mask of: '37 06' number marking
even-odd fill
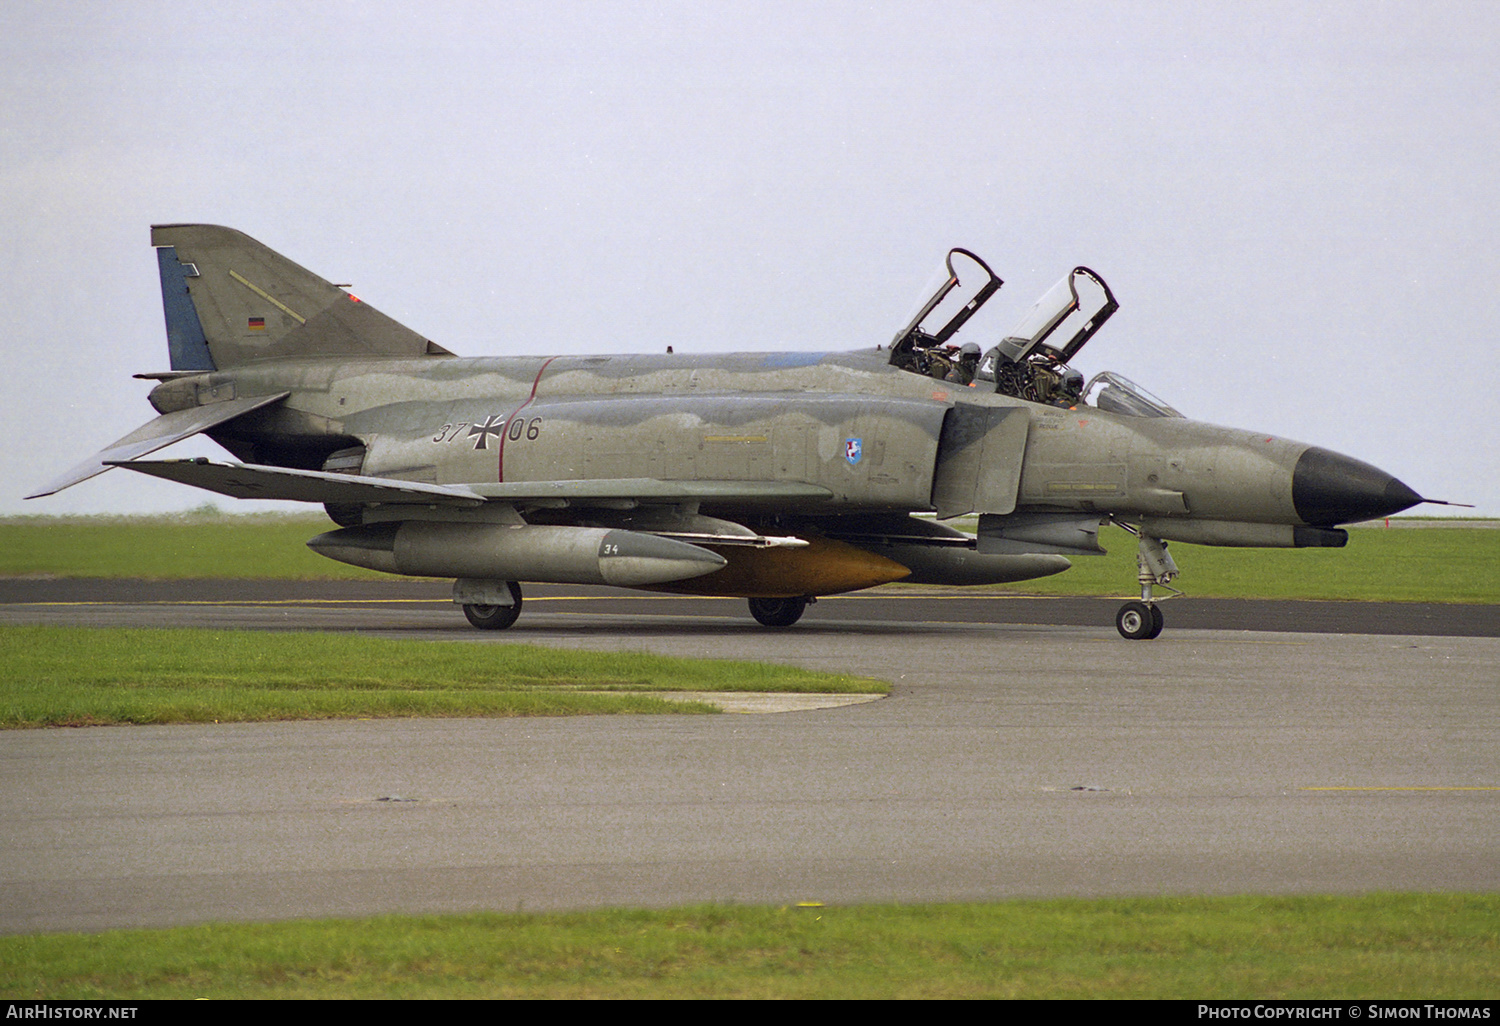
[[[516,418],[508,423],[504,418],[492,415],[481,422],[446,423],[431,440],[435,444],[450,443],[461,437],[472,440],[474,450],[487,450],[490,438],[498,440],[505,436],[512,441],[519,441],[523,436],[529,440],[535,440],[540,434],[542,417],[535,417],[530,419]]]

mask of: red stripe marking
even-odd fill
[[[534,400],[541,377],[550,363],[558,357],[554,356],[546,360],[542,365],[535,378],[529,395],[505,420],[505,429],[500,436],[497,463],[498,481],[504,483],[504,459],[505,445],[512,421]]]

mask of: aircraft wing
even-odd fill
[[[761,481],[665,481],[641,478],[491,483],[467,485],[441,485],[392,479],[199,459],[156,461],[110,460],[108,464],[235,497],[330,503],[369,503],[477,506],[489,501],[519,504],[576,505],[694,501],[712,501],[771,506],[790,501],[823,501],[831,496],[829,489],[797,482]]]
[[[448,486],[381,478],[210,460],[202,457],[193,459],[157,461],[111,461],[111,465],[201,488],[231,497],[329,503],[414,503],[469,506],[482,505],[485,499],[464,486]]]
[[[81,462],[26,499],[50,495],[102,473],[116,465],[150,453],[251,412],[284,400],[291,392],[282,392],[274,395],[233,399],[165,414],[144,425]]]

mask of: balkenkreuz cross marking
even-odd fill
[[[469,429],[468,437],[477,439],[474,445],[474,450],[482,450],[487,449],[487,440],[489,436],[493,435],[498,437],[503,431],[505,423],[504,419],[492,414],[481,424],[476,424]]]

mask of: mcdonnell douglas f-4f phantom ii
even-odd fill
[[[1110,520],[1137,536],[1140,599],[1121,606],[1116,625],[1126,639],[1155,638],[1164,624],[1152,592],[1178,575],[1165,541],[1256,547],[1344,546],[1339,524],[1385,516],[1426,500],[1394,477],[1363,462],[1304,443],[1192,421],[1118,374],[1101,373],[1086,384],[1069,363],[1118,306],[1102,278],[1084,266],[1073,269],[994,346],[949,341],[1003,282],[967,250],[951,250],[936,290],[890,343],[852,352],[460,358],[242,233],[216,225],[154,225],[172,370],[137,376],[158,381],[148,399],[160,415],[34,494],[46,496],[116,466],[232,496],[322,503],[338,528],[308,541],[323,556],[382,572],[454,579],[453,597],[475,627],[500,630],[516,622],[525,582],[596,584],[748,599],[753,618],[770,627],[790,627],[814,598],[893,582],[971,585],[1021,581],[1064,571],[1073,556],[1100,553],[1098,529]],[[140,456],[204,432],[236,459],[140,460]],[[977,537],[942,522],[977,514]]]

